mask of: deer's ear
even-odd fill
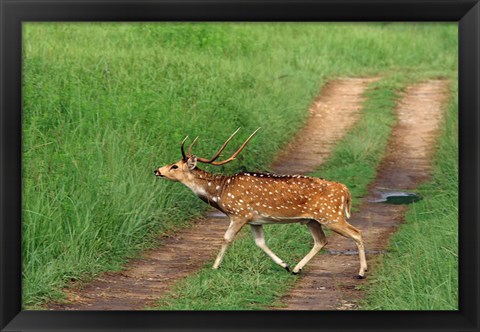
[[[188,157],[187,161],[187,165],[190,170],[192,170],[196,167],[197,163],[197,157],[195,156],[192,156]]]

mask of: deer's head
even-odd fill
[[[184,146],[188,136],[182,141],[181,147],[182,159],[175,163],[162,166],[153,171],[156,176],[168,179],[174,181],[185,182],[192,178],[192,171],[197,167],[197,163],[200,162],[213,165],[222,165],[234,160],[260,128],[257,128],[250,136],[240,147],[234,154],[227,159],[222,161],[216,161],[224,149],[230,141],[239,130],[238,129],[229,137],[212,158],[208,159],[195,156],[191,154],[191,150],[198,138],[198,136],[190,145],[186,154],[185,151]]]

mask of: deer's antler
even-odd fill
[[[236,156],[243,150],[246,145],[257,132],[260,128],[256,129],[249,137],[232,156],[225,160],[221,161],[215,161],[220,155],[227,145],[232,139],[235,135],[240,129],[239,127],[224,143],[215,154],[212,158],[208,159],[199,157],[197,157],[197,161],[214,165],[223,165],[235,159]],[[191,149],[195,142],[197,141],[198,137],[195,139],[189,147],[187,155],[185,153],[184,148],[184,144],[188,136],[187,136],[182,143],[181,147],[182,155],[185,161],[191,154]]]

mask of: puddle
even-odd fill
[[[418,194],[413,192],[403,191],[376,191],[376,196],[380,198],[370,200],[370,202],[377,203],[398,204],[396,205],[405,204],[410,204],[419,201],[424,198]]]

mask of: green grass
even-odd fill
[[[390,241],[389,253],[384,256],[380,264],[378,272],[373,276],[363,305],[363,309],[382,310],[458,310],[458,97],[457,80],[452,79],[451,100],[447,110],[445,126],[435,160],[435,169],[431,181],[420,188],[419,192],[424,196],[424,200],[411,206],[406,216],[406,222]]]
[[[267,169],[272,157],[302,125],[309,105],[326,80],[340,76],[364,76],[382,74],[439,75],[456,70],[456,25],[434,24],[234,24],[40,23],[24,24],[23,65],[23,306],[30,309],[49,299],[62,297],[61,289],[72,280],[85,280],[101,271],[118,269],[127,259],[149,245],[154,237],[185,227],[206,208],[189,190],[177,184],[156,181],[152,172],[154,167],[180,159],[179,144],[186,134],[201,137],[196,151],[199,155],[209,156],[225,138],[239,126],[243,128],[236,143],[258,127],[263,127],[237,161],[214,171],[228,173],[244,169],[258,170]],[[272,270],[272,266],[256,248],[249,247],[260,263],[251,268]],[[353,188],[356,197],[364,192],[353,173],[343,179],[348,185],[358,185],[360,189]],[[299,245],[292,241],[282,244],[284,252]],[[288,276],[279,276],[275,269],[272,278],[285,278],[287,283],[293,280]],[[234,254],[227,254],[226,264],[234,264]],[[341,178],[339,174],[330,173],[328,177]],[[353,164],[348,172],[358,171]],[[258,284],[266,282],[259,277]]]

